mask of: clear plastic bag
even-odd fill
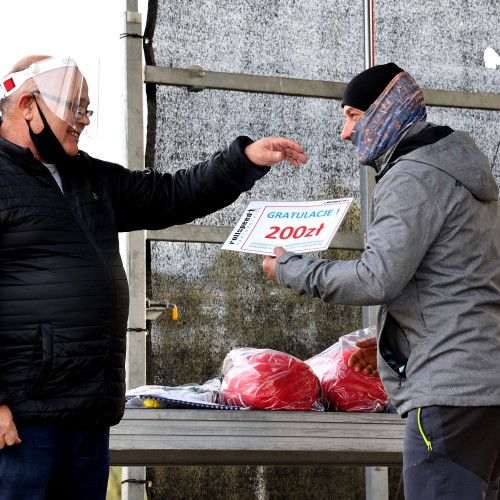
[[[232,350],[228,353],[223,363],[222,372],[223,377],[220,394],[223,404],[232,405],[255,410],[304,410],[325,411],[321,401],[321,388],[318,378],[307,364],[291,355],[270,349],[260,349],[247,347]]]
[[[376,329],[372,326],[343,336],[329,348],[305,361],[312,369],[320,381],[324,398],[324,406],[328,411],[351,412],[384,412],[389,404],[389,399],[380,379],[363,373],[357,373],[353,368],[349,368],[347,363],[352,353],[357,349],[355,342],[375,337]]]
[[[131,408],[168,408],[199,407],[203,408],[220,406],[217,402],[220,385],[220,379],[214,378],[200,385],[195,383],[172,387],[170,386],[147,385],[128,390],[126,393],[126,407]]]

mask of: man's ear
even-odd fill
[[[36,105],[34,96],[30,93],[22,94],[18,100],[17,107],[21,112],[26,121],[32,121],[34,114],[34,108]]]

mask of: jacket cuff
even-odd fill
[[[297,253],[289,252],[285,252],[277,259],[275,271],[276,279],[278,284],[289,287],[290,286],[287,282],[286,277],[286,272],[284,268],[285,264],[292,260],[298,260],[302,259],[302,255]]]
[[[257,179],[262,177],[273,167],[265,167],[257,165],[250,161],[244,152],[246,147],[256,141],[246,136],[238,136],[231,144],[230,148],[234,147],[238,153],[242,158],[244,164],[248,168],[257,174]]]

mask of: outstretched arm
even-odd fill
[[[148,169],[144,171],[130,170],[118,165],[88,157],[87,160],[103,183],[103,189],[109,194],[114,210],[118,231],[125,232],[141,229],[158,229],[186,223],[207,215],[230,205],[244,192],[249,190],[269,171],[269,167],[284,160],[296,166],[306,162],[307,158],[299,144],[289,139],[278,137],[270,137],[253,142],[249,137],[240,136],[230,143],[226,149],[217,152],[204,161],[185,169],[179,169],[172,173]]]

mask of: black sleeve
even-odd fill
[[[239,137],[226,149],[216,153],[209,159],[188,169],[182,169],[172,173],[160,173],[150,168],[143,171],[135,171],[113,164],[105,163],[106,188],[112,200],[118,231],[122,232],[143,229],[158,229],[189,222],[218,210],[229,205],[236,200],[241,193],[252,188],[255,182],[266,174],[269,169],[256,166],[244,154],[245,147],[253,141],[247,137]]]

